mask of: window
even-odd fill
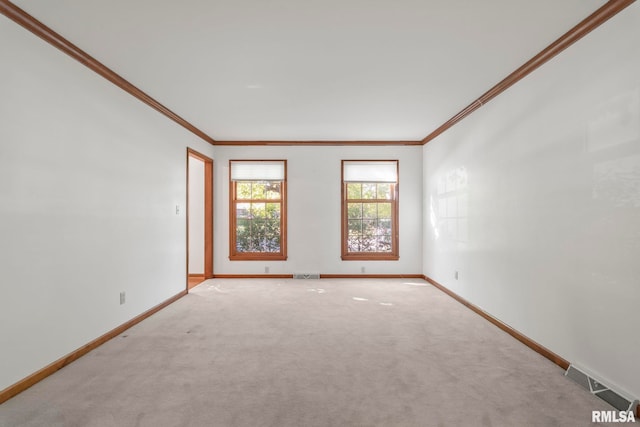
[[[286,250],[286,160],[244,161],[231,160],[230,165],[230,260],[283,260],[287,259]]]
[[[398,161],[342,161],[342,260],[395,260],[399,259],[398,246]]]

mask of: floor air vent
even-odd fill
[[[570,365],[565,374],[565,375],[579,384],[589,391],[607,402],[620,411],[630,411],[635,413],[638,405],[638,401],[627,397],[618,392],[612,390],[601,382],[593,378],[573,365]]]
[[[320,274],[318,273],[295,273],[293,276],[294,279],[318,279],[320,278]]]

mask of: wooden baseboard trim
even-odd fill
[[[565,370],[569,367],[570,363],[566,360],[550,350],[527,337],[521,333],[465,299],[437,282],[426,275],[422,278],[454,299],[490,322],[502,330],[518,340],[543,356],[550,360]]]
[[[113,338],[117,336],[126,330],[186,295],[188,291],[184,290],[154,307],[148,310],[90,342],[74,351],[50,364],[20,381],[8,387],[0,392],[0,404],[8,400],[64,367]]]
[[[214,274],[213,277],[215,279],[271,279],[278,278],[289,279],[293,278],[293,274]]]
[[[423,279],[423,275],[419,274],[320,274],[320,279],[349,279],[353,278],[358,279],[358,278],[383,279]]]
[[[320,279],[332,279],[355,278],[380,279],[400,278],[405,279],[422,279],[425,277],[421,274],[320,274]],[[294,274],[214,274],[212,278],[239,279],[259,279],[264,278],[269,279],[275,278],[292,279]]]
[[[203,278],[206,276],[202,273],[200,274],[188,274],[188,277],[193,278]]]

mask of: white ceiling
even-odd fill
[[[603,0],[191,0],[13,0],[19,6],[216,140],[420,140],[603,4]]]

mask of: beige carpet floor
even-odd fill
[[[614,409],[564,377],[561,369],[436,289],[420,280],[209,280],[194,288],[190,294],[0,406],[0,427],[31,426],[66,427],[191,426],[539,426],[592,426],[591,411]]]

